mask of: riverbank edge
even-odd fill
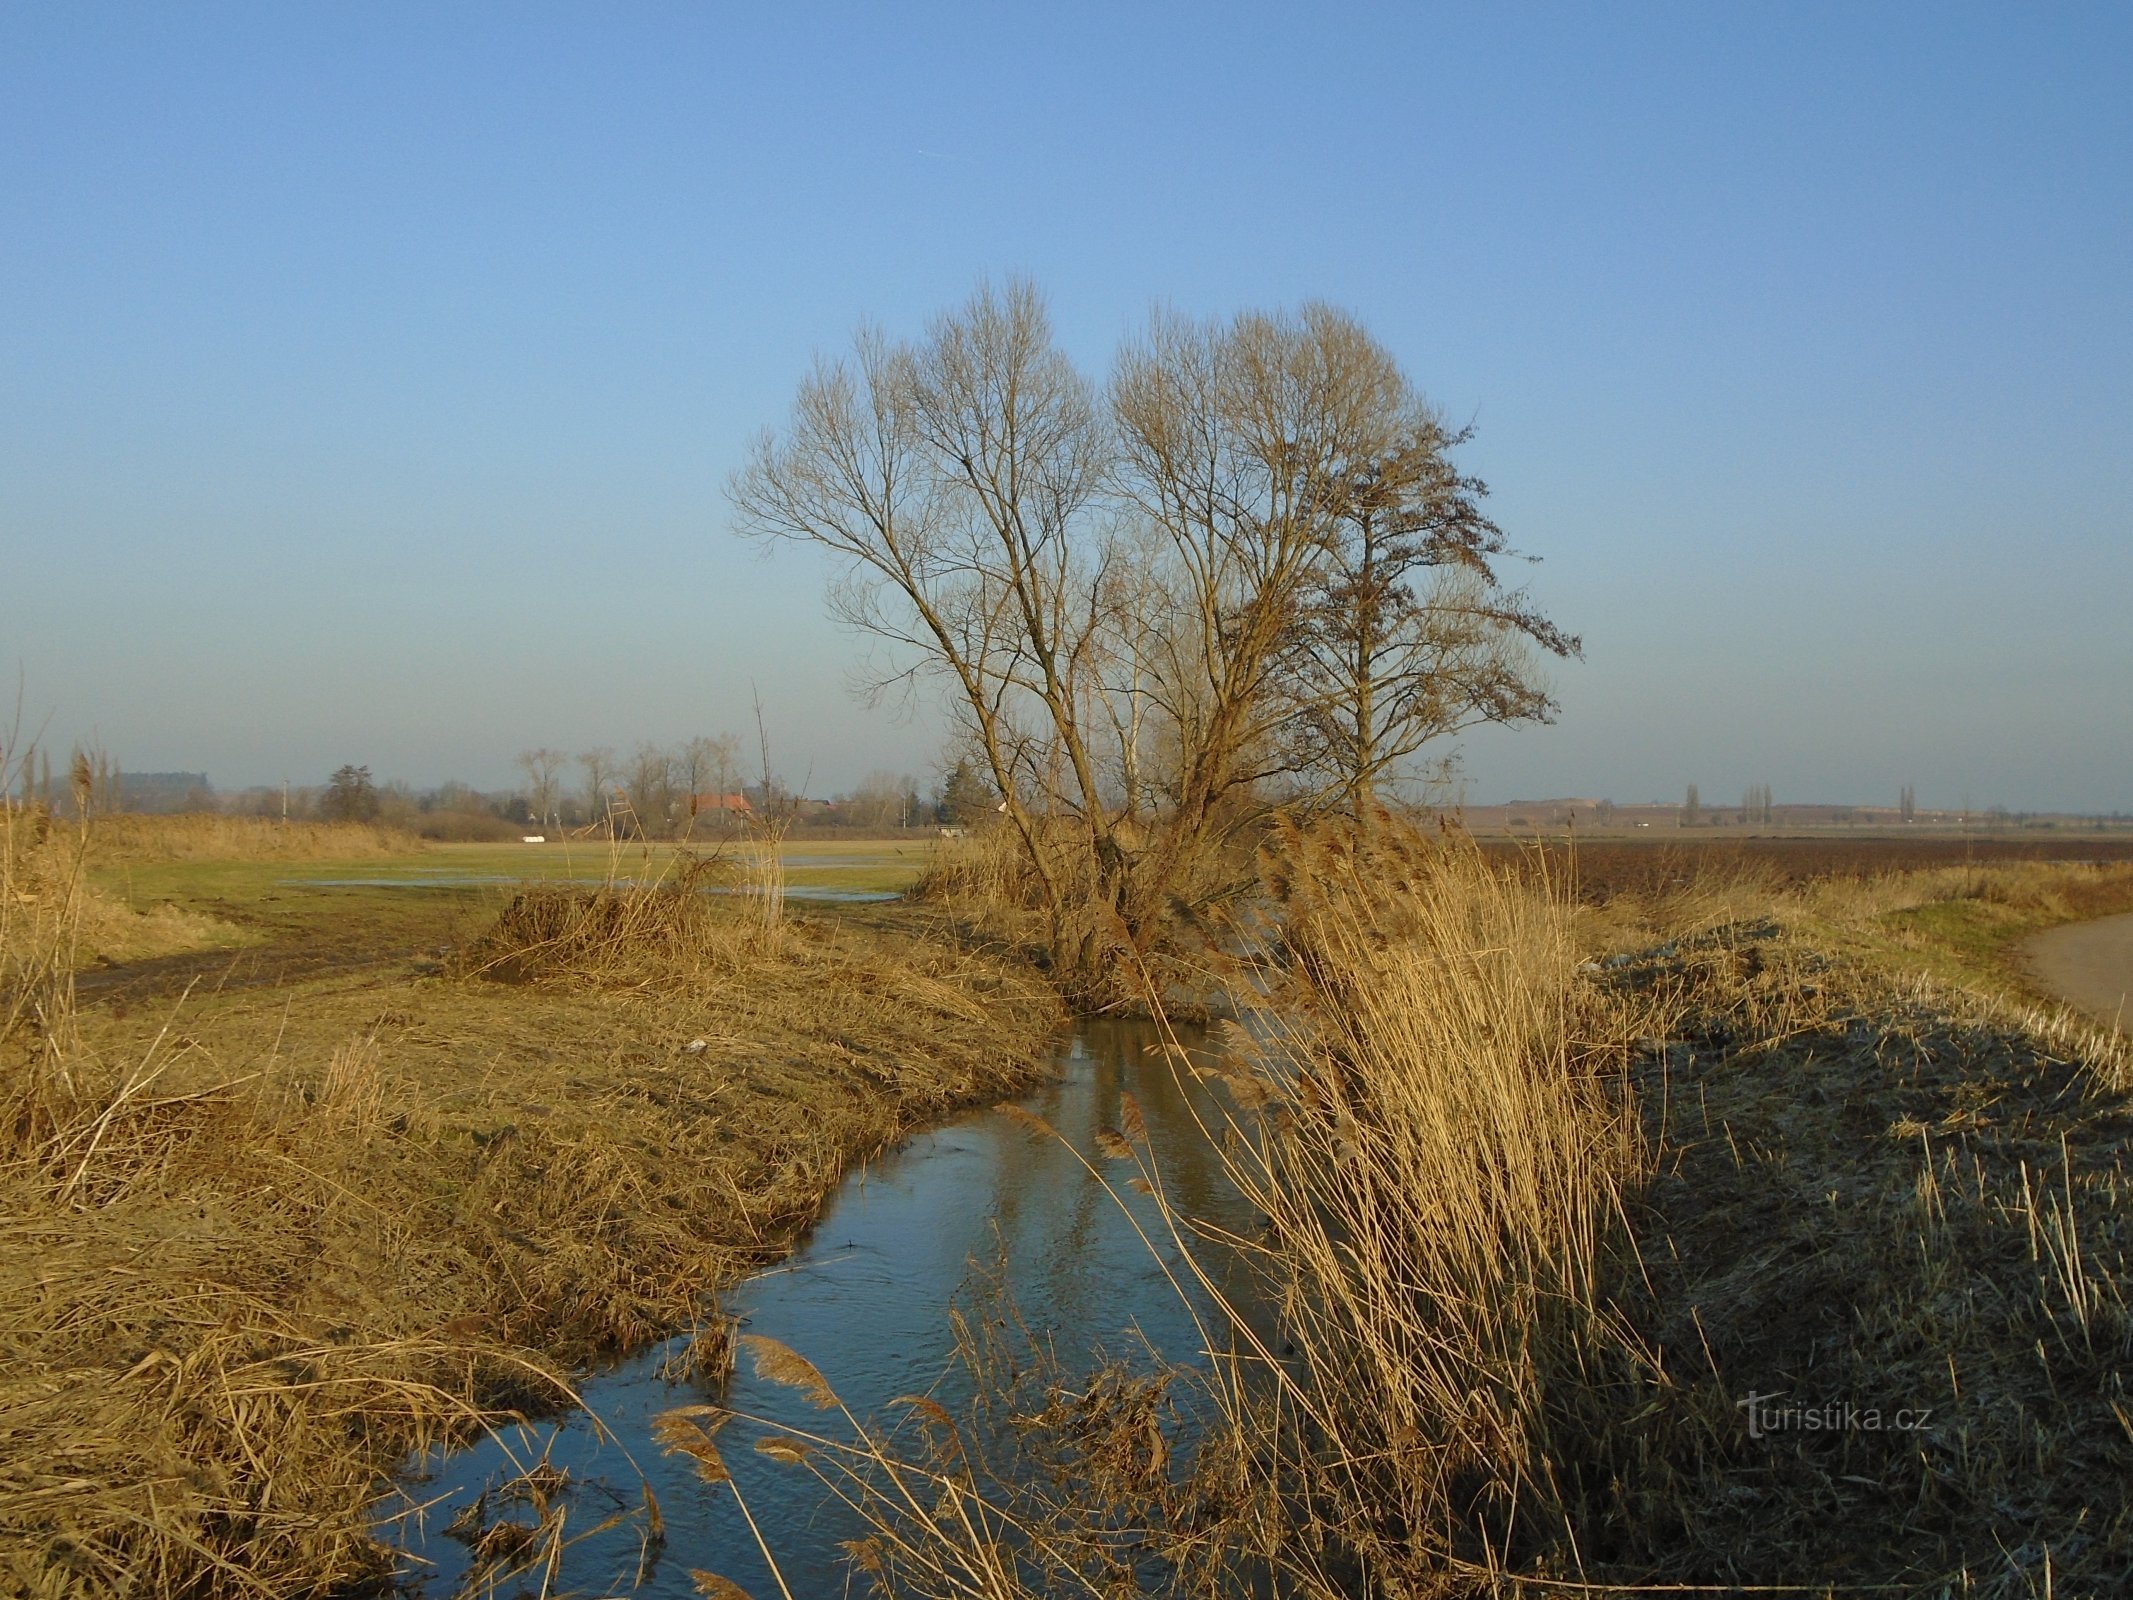
[[[1034,1084],[1066,1013],[1041,977],[1009,953],[962,944],[941,918],[792,917],[773,948],[742,936],[702,982],[613,989],[363,973],[116,1015],[85,1010],[81,1078],[117,1137],[71,1173],[7,1171],[0,1212],[19,1270],[0,1274],[0,1354],[0,1570],[21,1593],[343,1593],[383,1582],[389,1556],[371,1535],[374,1498],[413,1449],[505,1417],[569,1405],[572,1374],[703,1323],[718,1289],[795,1247],[852,1165],[926,1127]]]

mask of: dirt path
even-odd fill
[[[2040,983],[2076,1007],[2125,1032],[2133,1032],[2133,914],[2124,914],[2050,929],[2026,941],[2022,952]]]
[[[79,1000],[123,1007],[174,996],[191,989],[203,993],[222,993],[294,983],[309,978],[341,975],[369,968],[406,970],[419,954],[403,947],[349,950],[318,946],[290,944],[194,952],[78,971],[74,982]]]

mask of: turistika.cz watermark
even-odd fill
[[[1933,1407],[1907,1407],[1889,1411],[1848,1401],[1831,1401],[1818,1405],[1784,1404],[1785,1393],[1764,1394],[1753,1392],[1735,1404],[1746,1413],[1749,1438],[1759,1440],[1770,1434],[1789,1431],[1832,1432],[1922,1431],[1930,1425]]]

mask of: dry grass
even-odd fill
[[[936,845],[909,895],[946,912],[966,936],[1008,944],[1049,973],[1074,1004],[1089,1012],[1143,1011],[1154,997],[1181,1014],[1204,1016],[1210,999],[1209,964],[1230,934],[1229,917],[1257,890],[1257,875],[1248,843],[1195,846],[1186,860],[1158,860],[1153,851],[1181,849],[1179,841],[1145,836],[1121,824],[1117,841],[1139,864],[1124,875],[1120,904],[1107,895],[1095,869],[1085,828],[1066,816],[1033,819],[1038,868],[1017,832],[1004,822],[988,822]],[[1061,952],[1102,952],[1094,964],[1062,961]]]
[[[1098,888],[1085,851],[1068,819],[1035,819],[1037,849],[1059,888],[1056,896],[1048,895],[1042,878],[1018,834],[1007,823],[989,821],[936,845],[910,894],[913,899],[939,907],[974,936],[1011,944],[1036,962],[1051,963],[1055,952],[1074,944],[1074,936],[1058,924],[1061,915],[1080,921],[1079,934],[1094,932],[1100,919]]]
[[[1600,995],[1578,981],[1579,954],[1567,904],[1492,868],[1464,841],[1432,843],[1383,825],[1364,835],[1286,835],[1275,843],[1268,883],[1282,912],[1239,1100],[1263,1107],[1230,1164],[1234,1178],[1271,1223],[1267,1257],[1294,1360],[1274,1364],[1273,1419],[1235,1402],[1227,1410],[1294,1513],[1279,1546],[1304,1592],[1339,1593],[1357,1569],[1381,1584],[1418,1584],[1447,1572],[1534,1568],[1575,1547],[1588,1480],[1607,1452],[1596,1437],[1613,1391],[1650,1382],[1649,1362],[1611,1305],[1603,1281],[1649,1159],[1622,1075],[1627,1040],[1665,1028],[1663,1008]]]
[[[958,1323],[981,1400],[967,1417],[910,1402],[910,1418],[786,1438],[779,1447],[868,1514],[876,1531],[852,1553],[879,1593],[899,1595],[1662,1593],[1750,1588],[2017,1596],[2113,1592],[2133,1565],[2133,1408],[2121,1376],[2133,1354],[2124,1043],[2070,1018],[1889,963],[1891,916],[1975,900],[2043,918],[2112,903],[2114,875],[2029,865],[1787,889],[1738,870],[1589,915],[1452,847],[1385,833],[1281,839],[1268,881],[1281,915],[1243,985],[1251,1016],[1233,1039],[1235,1125],[1209,1131],[1268,1224],[1264,1238],[1211,1239],[1169,1203],[1132,1111],[1100,1141],[1118,1177],[1163,1199],[1170,1243],[1185,1242],[1218,1306],[1226,1251],[1256,1262],[1278,1313],[1272,1326],[1239,1305],[1207,1327],[1212,1372],[1122,1366],[1068,1381],[1044,1337],[995,1300]],[[1596,963],[1593,938],[1646,946]]]
[[[72,1114],[0,1168],[0,1225],[10,1237],[0,1284],[0,1530],[9,1586],[23,1594],[277,1594],[376,1574],[379,1561],[362,1536],[362,1509],[374,1496],[380,1453],[467,1429],[513,1395],[552,1405],[569,1394],[557,1367],[439,1314],[466,1293],[453,1282],[451,1251],[393,1212],[379,1178],[405,1175],[367,1048],[341,1052],[314,1081],[228,1082],[180,1049],[108,1077],[93,1065],[80,1073]],[[369,1306],[352,1263],[366,1250],[388,1269],[420,1264],[444,1303]]]
[[[71,902],[11,902],[0,1187],[0,1590],[39,1595],[281,1595],[374,1579],[379,1476],[424,1442],[567,1401],[573,1365],[706,1320],[717,1284],[786,1247],[848,1164],[915,1122],[1021,1082],[1056,1016],[1050,1000],[1016,970],[926,935],[794,920],[776,957],[748,935],[748,908],[667,885],[636,892],[613,886],[602,906],[528,941],[526,910],[494,940],[528,955],[540,982],[508,986],[471,977],[381,983],[370,975],[191,999],[156,1019],[78,1010],[71,1001]]]
[[[1567,910],[1519,900],[1450,856],[1411,867],[1292,848],[1285,936],[1300,980],[1272,993],[1277,1060],[1301,1067],[1244,1177],[1273,1219],[1286,1329],[1309,1378],[1295,1414],[1236,1428],[1259,1461],[1273,1439],[1307,1439],[1286,1505],[1323,1503],[1328,1594],[1359,1573],[1392,1593],[1593,1583],[1632,1592],[1675,1585],[1859,1585],[1989,1595],[2101,1592],[2133,1563],[2133,1518],[2111,1486],[2133,1474],[2133,1419],[2119,1373],[2132,1353],[2123,1044],[2066,1016],[1831,950],[1832,931],[1975,898],[2022,912],[2024,925],[2116,905],[2126,870],[2021,864],[1802,888],[1783,897],[1738,868],[1636,909],[1665,939],[1630,960],[1582,970]],[[1749,1396],[1775,1428],[1750,1435]],[[1894,1425],[1905,1410],[1934,1419],[1913,1431]]]
[[[959,1326],[981,1402],[966,1418],[915,1397],[886,1423],[850,1417],[800,1355],[754,1341],[751,1358],[826,1406],[823,1431],[762,1441],[866,1510],[876,1529],[853,1558],[884,1594],[1499,1594],[1777,1585],[2018,1597],[2109,1592],[2133,1563],[2133,1422],[2126,1045],[1992,979],[2008,938],[2128,894],[2125,870],[2023,864],[1800,885],[1741,868],[1579,907],[1536,867],[1494,868],[1465,844],[1372,831],[1278,836],[1267,853],[1267,917],[1233,931],[1224,972],[1243,1009],[1226,1078],[1234,1122],[1210,1129],[1265,1233],[1213,1238],[1170,1201],[1129,1099],[1092,1172],[1151,1191],[1212,1318],[1205,1371],[1120,1366],[1072,1382],[1005,1303]],[[7,1118],[0,1161],[0,1536],[8,1585],[25,1593],[272,1594],[371,1576],[373,1475],[411,1445],[564,1397],[572,1362],[697,1325],[711,1371],[733,1353],[707,1290],[786,1243],[850,1160],[907,1125],[1018,1081],[1053,1010],[1016,969],[917,928],[784,918],[773,950],[758,906],[679,875],[520,899],[454,976],[384,990],[366,977],[202,1000],[152,1024],[77,1012],[68,975],[80,918],[79,855],[53,897],[8,900]],[[928,880],[950,923],[997,921],[1027,898],[981,839],[950,846]],[[540,1568],[560,1536],[542,1463],[528,1465],[517,1512],[483,1523],[486,1581]],[[662,1436],[716,1476],[724,1412],[698,1407]],[[1228,1255],[1258,1274],[1272,1319],[1223,1298]],[[1805,1415],[1834,1405],[1886,1420],[1811,1428]]]
[[[1789,876],[1771,863],[1740,855],[1718,855],[1695,870],[1678,857],[1679,872],[1655,868],[1626,888],[1580,906],[1580,937],[1594,954],[1623,953],[1728,925],[1775,917],[1804,934],[1877,964],[1892,965],[1997,993],[2003,999],[2043,999],[2028,984],[2015,948],[2027,934],[2059,924],[2133,909],[2133,862],[1998,861],[1802,878]],[[1575,874],[1576,861],[1561,863]]]
[[[740,873],[724,860],[684,854],[653,856],[649,850],[612,852],[604,881],[595,887],[544,884],[518,892],[492,927],[453,962],[458,973],[506,982],[551,982],[644,987],[701,980],[713,972],[737,968],[749,947],[763,948],[744,921],[712,898],[734,886]]]
[[[1489,868],[1469,847],[1428,844],[1385,826],[1369,837],[1283,835],[1267,885],[1280,915],[1235,978],[1251,1002],[1250,1025],[1233,1030],[1234,1125],[1216,1130],[1230,1178],[1268,1221],[1259,1239],[1211,1238],[1169,1201],[1129,1096],[1119,1128],[1103,1136],[1109,1184],[1141,1187],[1161,1201],[1168,1245],[1185,1245],[1195,1288],[1226,1313],[1203,1326],[1212,1372],[1116,1368],[1070,1383],[1042,1338],[997,1304],[957,1325],[982,1404],[962,1420],[914,1407],[920,1426],[803,1440],[805,1464],[869,1515],[876,1533],[854,1556],[884,1594],[1184,1594],[1405,1594],[1414,1586],[1555,1562],[1595,1477],[1596,1426],[1619,1387],[1650,1381],[1649,1362],[1607,1298],[1605,1270],[1628,1233],[1624,1196],[1642,1180],[1646,1147],[1623,1080],[1624,1039],[1653,1025],[1653,1003],[1582,986],[1569,908]],[[1237,1250],[1254,1266],[1278,1315],[1272,1325],[1227,1298],[1219,1258]]]
[[[1655,1447],[1620,1486],[1626,1514],[1589,1553],[1608,1576],[1645,1582],[1829,1583],[2005,1597],[2108,1592],[2133,1562],[2133,1523],[2119,1489],[2133,1471],[2122,1367],[2132,1353],[2125,1157],[2133,1117],[2122,1094],[2125,1046],[2096,1030],[1907,973],[1856,964],[1781,922],[1760,920],[1663,947],[1611,972],[1608,982],[1678,997],[1685,1010],[1672,1042],[1640,1065],[1640,1097],[1660,1161],[1637,1223],[1646,1288],[1633,1298],[1639,1323],[1674,1379],[1646,1426]],[[1744,1407],[1752,1394],[1779,1425],[1751,1437]],[[1843,1425],[1815,1426],[1804,1415],[1835,1407]]]
[[[937,903],[972,920],[994,907],[1016,906],[1035,911],[1036,904],[1020,845],[1005,826],[987,826],[963,831],[937,842],[911,894],[914,899]]]
[[[424,841],[400,830],[369,823],[293,821],[203,813],[152,816],[119,813],[97,817],[90,825],[91,848],[98,866],[156,862],[287,860],[353,860],[407,855],[425,849]]]
[[[80,923],[87,892],[83,877],[80,835],[57,826],[44,807],[18,807],[0,798],[0,1042],[18,1041],[44,1055],[65,1051],[71,1042],[74,967],[78,958]],[[0,791],[12,774],[0,766]]]
[[[84,870],[94,838],[79,825],[56,821],[40,808],[11,808],[0,823],[0,960],[0,993],[22,995],[28,971],[17,973],[14,967],[55,958],[70,968],[143,959],[244,942],[241,930],[203,912],[163,904],[136,910],[86,879]]]

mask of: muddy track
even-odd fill
[[[2021,951],[2033,975],[2042,986],[2103,1023],[2133,1034],[2133,914],[2123,914],[2050,929],[2025,941]]]
[[[78,971],[75,977],[75,993],[80,1001],[120,1008],[182,993],[190,988],[202,993],[226,993],[373,970],[403,969],[422,958],[415,948],[399,945],[366,948],[294,943],[196,952]]]

